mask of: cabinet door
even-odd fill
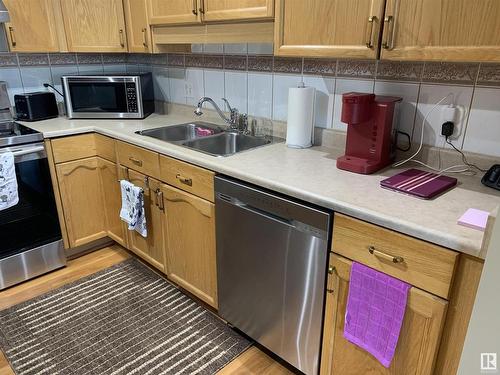
[[[274,0],[201,0],[201,8],[202,16],[204,21],[223,21],[230,20],[255,19],[272,18],[274,14]]]
[[[307,1],[299,0],[276,0],[275,41],[275,55],[298,56],[376,58],[378,51],[378,44],[381,21],[384,7],[384,0],[311,0]]]
[[[106,229],[108,236],[123,246],[126,246],[126,242],[124,233],[124,222],[120,219],[121,199],[120,184],[118,180],[117,164],[101,158],[98,158],[99,176],[103,197],[104,208],[106,223]]]
[[[163,198],[165,207],[164,226],[164,233],[166,244],[167,275],[173,281],[213,307],[217,308],[216,267],[215,226],[215,219],[214,204],[205,200],[167,185],[162,185]]]
[[[385,59],[478,61],[500,61],[500,1],[494,0],[387,0],[385,23],[383,36],[381,57]]]
[[[127,51],[123,5],[121,0],[64,0],[61,4],[69,52],[123,52]]]
[[[346,340],[343,335],[350,274],[352,262],[335,254],[331,253],[326,303],[321,371],[322,375],[340,374],[345,375],[373,374],[388,375],[432,375],[447,306],[446,301],[414,287],[410,289],[404,320],[394,358],[389,368],[385,368],[372,355]]]
[[[58,164],[56,168],[63,209],[70,245],[72,247],[83,245],[104,237],[107,235],[103,200],[101,186],[99,178],[98,157],[91,157],[74,161]]]
[[[136,254],[161,271],[165,272],[165,266],[162,231],[162,218],[163,212],[159,203],[160,183],[156,180],[145,175],[125,168],[121,166],[120,171],[122,178],[125,178],[135,185],[143,188],[144,192],[144,202],[147,230],[147,236],[146,238],[137,232],[128,230],[128,248]]]
[[[148,22],[146,0],[124,0],[123,4],[125,13],[127,34],[128,48],[129,52],[141,52],[146,53],[152,51],[151,46],[150,30]]]
[[[199,7],[198,2],[202,0],[147,0],[148,2],[149,20],[151,25],[174,24],[180,24],[197,23],[201,22]]]
[[[11,52],[52,52],[60,50],[58,38],[58,33],[64,33],[56,15],[60,5],[58,0],[4,0],[4,3],[9,12],[11,21],[5,24],[9,44]]]

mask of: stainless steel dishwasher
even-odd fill
[[[307,375],[317,374],[319,367],[329,232],[332,212],[311,207],[225,177],[215,178],[219,314],[231,324],[264,346]]]

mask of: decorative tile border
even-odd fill
[[[457,84],[472,85],[475,83],[479,68],[479,64],[475,63],[455,63],[433,62],[425,62],[423,71],[422,82],[438,83],[445,84]]]
[[[424,64],[423,62],[410,62],[388,61],[379,61],[377,65],[376,78],[378,80],[408,81],[409,82],[420,82],[422,78],[422,75]]]
[[[223,55],[204,55],[204,66],[205,68],[216,69],[223,69]]]
[[[175,67],[184,67],[185,65],[185,63],[184,54],[168,54],[168,66]]]
[[[0,67],[5,67],[18,66],[18,62],[17,55],[14,53],[0,53]]]
[[[104,64],[125,64],[127,61],[127,55],[129,54],[121,53],[107,53],[102,55],[102,60]]]
[[[303,59],[301,58],[290,58],[278,57],[274,57],[274,66],[273,71],[277,73],[287,73],[300,74],[302,73]]]
[[[158,54],[153,54],[151,60],[152,64],[155,65],[167,65],[168,61],[168,54],[166,53],[160,53]]]
[[[102,55],[99,53],[87,53],[83,54],[81,53],[77,53],[77,63],[80,64],[84,65],[91,64],[102,64],[103,60]]]
[[[500,87],[500,64],[481,64],[479,70],[478,78],[476,84],[480,86],[489,86]]]
[[[256,56],[249,55],[248,58],[248,70],[251,71],[272,72],[273,70],[273,56],[265,55],[254,55]]]
[[[337,60],[327,59],[320,59],[304,58],[303,73],[306,74],[326,76],[335,76],[337,69]]]
[[[21,66],[40,66],[49,65],[49,58],[47,53],[20,53],[18,54],[19,64]]]
[[[185,55],[185,66],[187,67],[202,68],[204,65],[204,56],[201,54],[189,54]]]
[[[338,60],[337,65],[337,71],[336,75],[339,77],[358,78],[374,78],[376,71],[376,60]]]
[[[229,70],[239,70],[246,71],[247,69],[247,56],[245,55],[224,55],[223,60],[223,68]]]
[[[51,65],[75,65],[77,64],[77,60],[76,55],[75,53],[50,53],[49,56],[49,61]]]

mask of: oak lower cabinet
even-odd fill
[[[107,236],[105,213],[99,174],[99,158],[96,156],[62,163],[56,165],[57,176],[69,242],[71,247],[79,246]]]
[[[120,166],[120,178],[124,178],[144,190],[144,203],[147,231],[147,238],[135,231],[127,230],[128,242],[128,248],[137,255],[145,260],[156,268],[163,272],[166,272],[165,263],[165,258],[163,246],[162,221],[162,217],[164,214],[161,198],[160,182],[153,178],[130,169]]]
[[[385,368],[372,355],[347,341],[343,336],[344,324],[349,285],[350,271],[353,262],[331,252],[326,302],[321,370],[321,375],[332,375],[336,374],[349,375],[369,374],[392,375],[432,375],[447,307],[447,301],[417,288],[413,287],[409,291],[406,311],[394,358],[389,368]]]
[[[387,0],[381,55],[381,59],[408,60],[484,61],[500,61],[500,2],[496,0],[482,0],[478,1],[464,0]]]
[[[276,0],[274,49],[275,55],[290,56],[306,56],[356,58],[377,58],[379,47],[379,37],[384,9],[385,0],[307,0]]]
[[[121,207],[121,197],[120,184],[118,180],[118,172],[116,163],[110,161],[99,157],[98,158],[99,178],[101,186],[107,233],[109,237],[123,246],[126,246],[125,226],[119,215]]]
[[[213,307],[217,309],[217,286],[216,263],[215,230],[215,207],[213,203],[168,185],[163,184],[161,188],[165,210],[163,226],[167,267],[167,276],[173,281],[194,295]]]

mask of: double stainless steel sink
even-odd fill
[[[278,139],[270,137],[258,137],[235,131],[231,131],[221,126],[214,124],[200,121],[139,131],[135,133],[176,144],[215,156],[228,156],[239,152],[244,151],[269,144]]]

